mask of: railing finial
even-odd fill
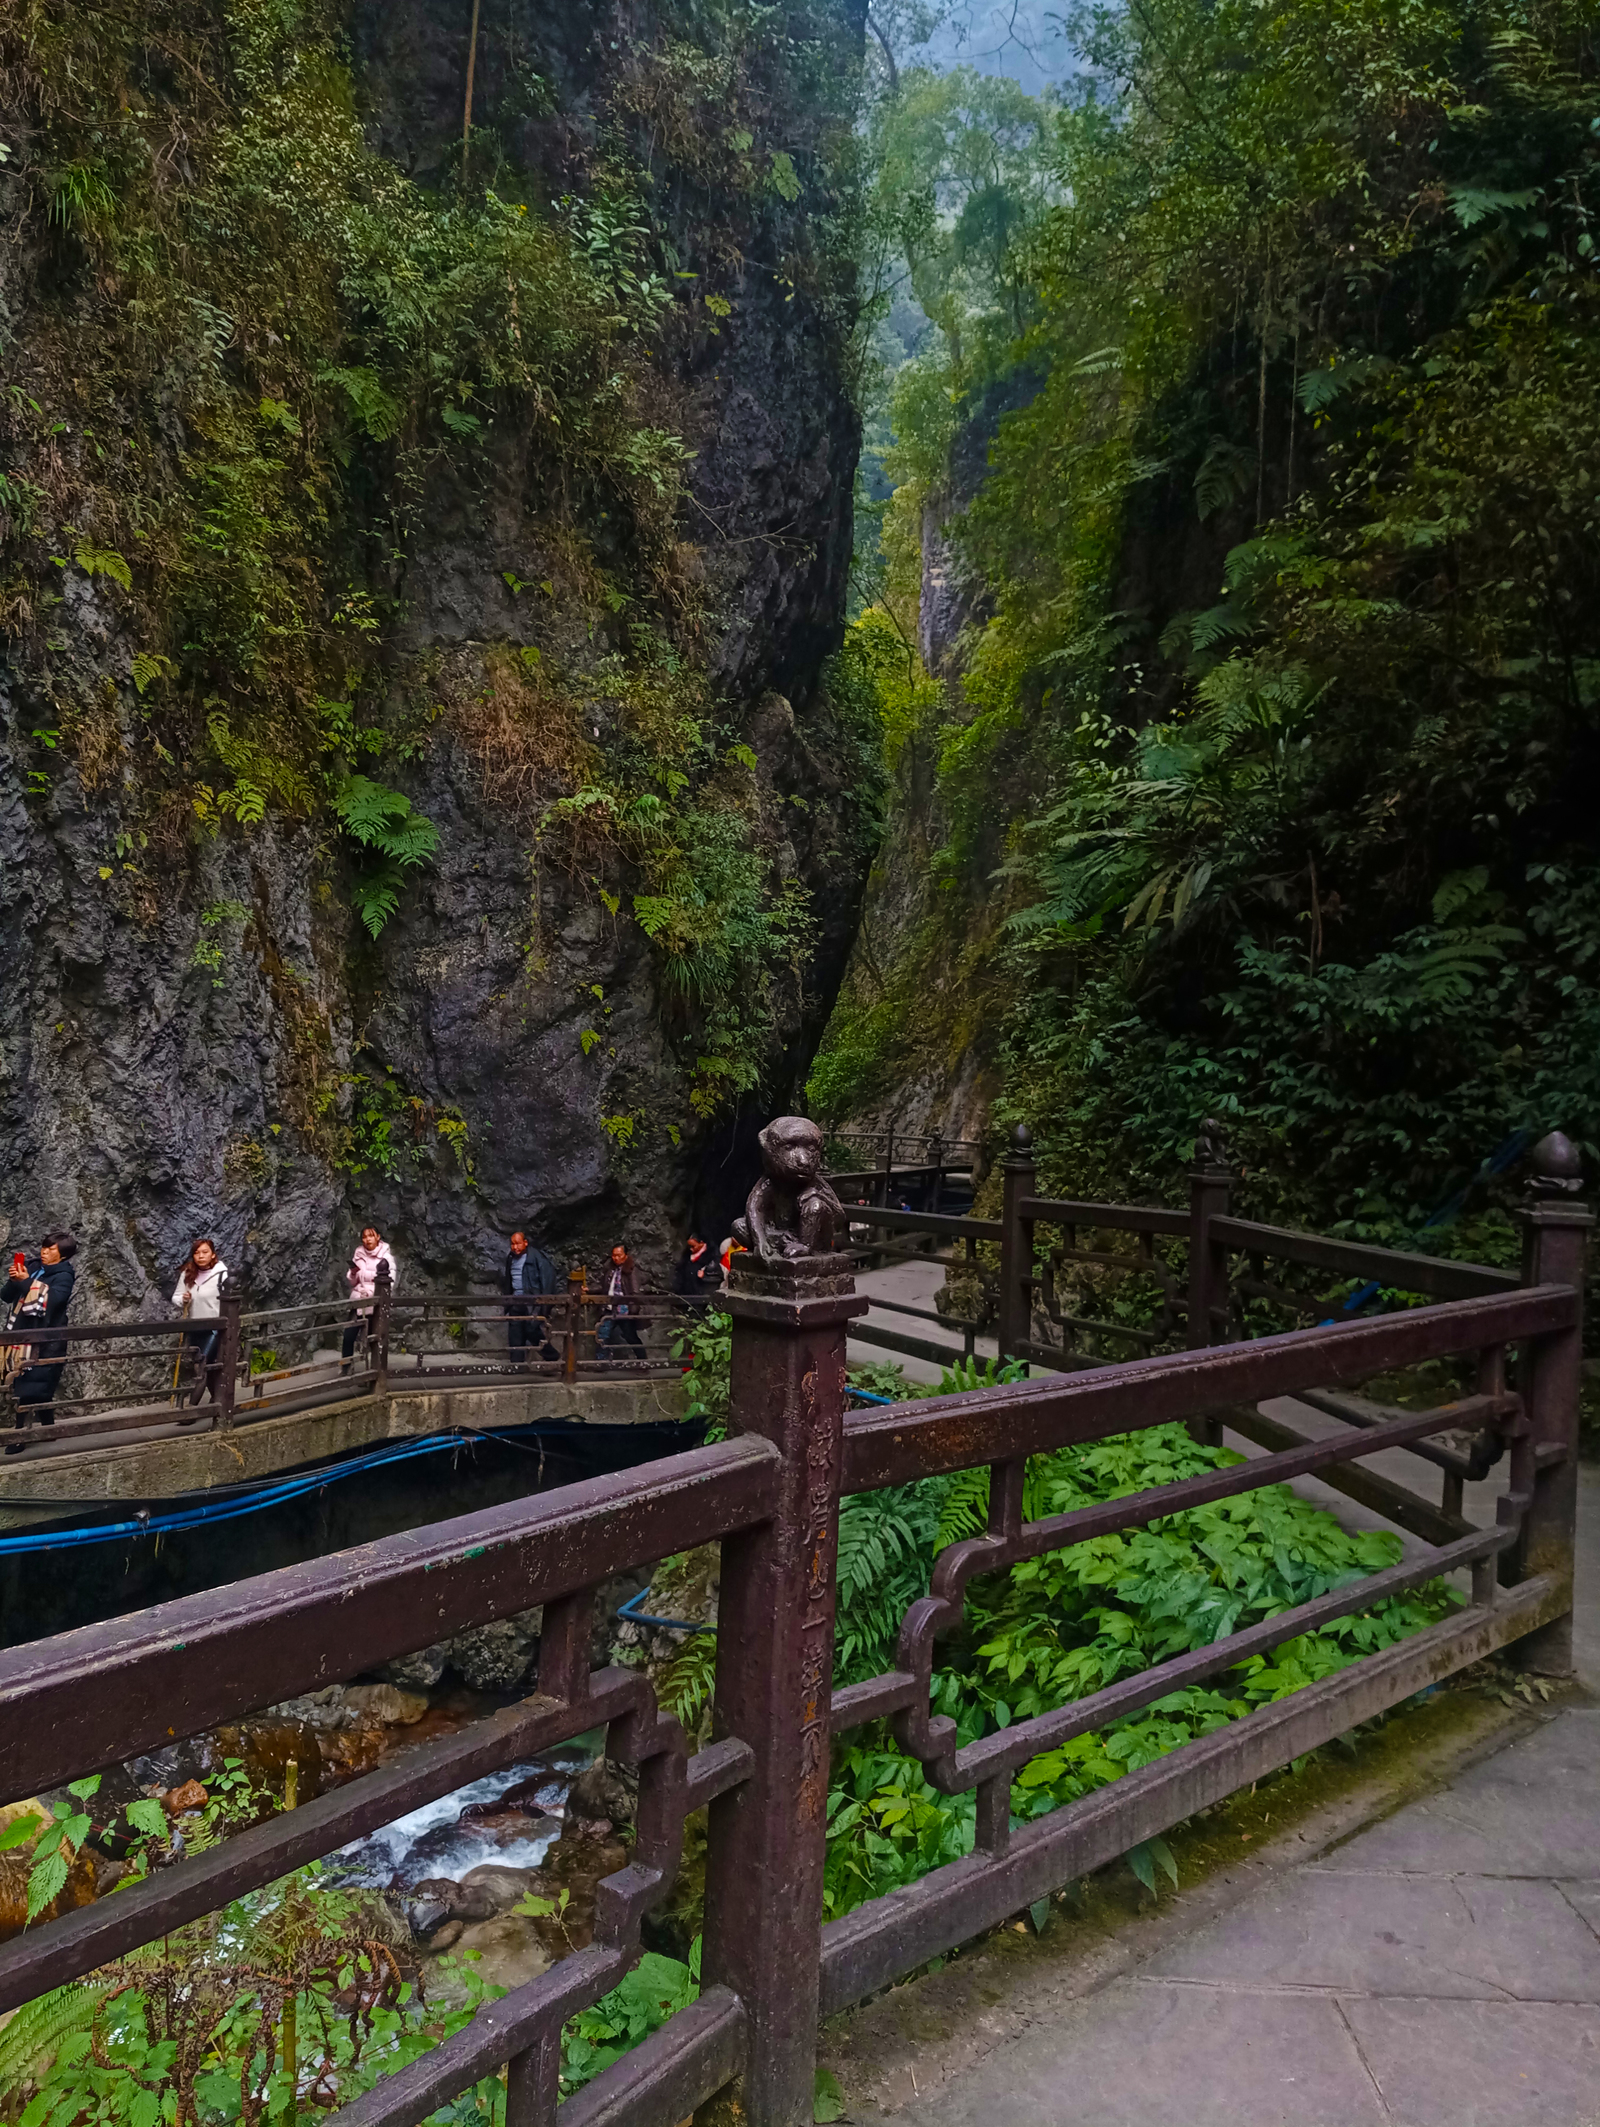
[[[1230,1163],[1224,1123],[1217,1116],[1208,1116],[1202,1122],[1195,1136],[1193,1156],[1195,1167],[1207,1169],[1227,1169]]]
[[[1530,1192],[1536,1199],[1575,1196],[1582,1190],[1582,1160],[1578,1149],[1564,1133],[1553,1130],[1534,1146],[1530,1155]]]
[[[1018,1123],[1012,1132],[1011,1143],[1013,1156],[1021,1158],[1031,1158],[1033,1142],[1031,1131],[1027,1123]]]

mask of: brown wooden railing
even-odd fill
[[[250,1310],[238,1284],[226,1282],[215,1324],[176,1319],[77,1323],[0,1333],[0,1342],[62,1348],[55,1399],[44,1407],[53,1422],[20,1435],[28,1458],[111,1443],[133,1431],[169,1424],[226,1430],[262,1417],[279,1417],[406,1388],[502,1387],[518,1380],[603,1380],[677,1376],[685,1363],[672,1352],[697,1301],[648,1291],[628,1299],[626,1316],[578,1270],[561,1290],[514,1303],[505,1295],[391,1292],[381,1284],[373,1301],[354,1310],[348,1298]],[[193,1405],[189,1396],[200,1374],[191,1338],[215,1327],[215,1400]],[[547,1336],[517,1353],[508,1353],[508,1336],[543,1321]]]
[[[480,2011],[468,2026],[335,2115],[347,2127],[413,2127],[490,2072],[507,2069],[507,2127],[545,2127],[556,2118],[562,2023],[615,1985],[639,1953],[642,1918],[669,1893],[689,1812],[710,1806],[701,1998],[559,2109],[563,2127],[671,2127],[729,2085],[726,2118],[786,2127],[811,2119],[816,2022],[1258,1777],[1501,1646],[1550,1672],[1569,1668],[1583,1260],[1590,1215],[1572,1194],[1570,1147],[1548,1139],[1536,1155],[1523,1276],[1401,1311],[845,1415],[846,1328],[865,1308],[842,1256],[738,1268],[732,1292],[734,1438],[615,1476],[563,1488],[0,1654],[0,1795],[24,1797],[538,1603],[545,1605],[537,1690],[517,1705],[0,1948],[0,2010],[21,2003],[474,1779],[605,1724],[608,1753],[639,1768],[638,1836],[628,1865],[602,1883],[594,1942]],[[1505,1480],[1491,1522],[1434,1525],[1405,1561],[1098,1692],[963,1746],[929,1699],[935,1642],[956,1627],[973,1577],[1195,1505],[1315,1472],[1337,1481],[1378,1452],[1462,1429],[1499,1455]],[[1410,1586],[1465,1569],[1471,1591],[1445,1619],[1043,1817],[1012,1825],[1011,1781],[1030,1757]],[[1028,1456],[1177,1420],[1236,1424],[1264,1399],[1315,1394],[1331,1402],[1372,1377],[1442,1361],[1467,1365],[1473,1392],[1430,1410],[1400,1412],[1158,1488],[1029,1523],[1022,1512]],[[946,1549],[905,1618],[893,1670],[842,1689],[831,1685],[840,1496],[986,1464],[991,1472],[988,1532]],[[824,1926],[822,1897],[830,1737],[883,1717],[941,1793],[977,1792],[976,1842],[971,1854]],[[695,1752],[639,1672],[589,1668],[592,1597],[605,1578],[716,1539],[722,1551],[712,1740]],[[1218,1329],[1223,1251],[1268,1249],[1256,1227],[1237,1235],[1213,1208],[1187,1287],[1191,1322]],[[1007,1177],[1009,1221],[1087,1225],[1117,1209],[1039,1200],[1016,1165]],[[1009,1320],[1016,1322],[1035,1273],[1018,1271]]]

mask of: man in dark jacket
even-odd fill
[[[502,1279],[502,1291],[506,1296],[508,1356],[513,1364],[526,1364],[533,1349],[546,1361],[556,1361],[560,1355],[549,1339],[548,1327],[532,1303],[535,1295],[554,1293],[558,1277],[550,1257],[530,1246],[525,1234],[518,1230],[511,1237]]]
[[[46,1331],[64,1322],[76,1279],[71,1258],[76,1254],[76,1238],[69,1232],[54,1232],[44,1235],[37,1260],[31,1266],[20,1253],[13,1257],[12,1272],[0,1296],[15,1306],[10,1327],[19,1332]],[[42,1338],[30,1342],[28,1364],[14,1378],[15,1425],[21,1430],[33,1417],[46,1426],[54,1423],[54,1404],[67,1349],[67,1340]],[[7,1447],[7,1454],[20,1452],[23,1445],[20,1440]]]
[[[704,1239],[691,1233],[675,1269],[672,1290],[677,1296],[708,1301],[720,1292],[722,1284],[721,1266],[718,1257],[712,1252]]]

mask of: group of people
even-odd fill
[[[5,1331],[27,1339],[0,1346],[0,1385],[9,1386],[17,1431],[34,1421],[50,1426],[69,1343],[47,1333],[65,1323],[75,1283],[76,1238],[68,1231],[46,1233],[35,1256],[17,1250],[0,1298],[6,1305]],[[229,1270],[212,1238],[197,1238],[178,1274],[171,1301],[184,1325],[172,1380],[173,1399],[196,1410],[208,1396],[215,1404],[220,1390],[221,1301]],[[508,1356],[514,1364],[559,1358],[541,1301],[565,1286],[552,1259],[520,1230],[511,1234],[500,1283],[505,1302]],[[365,1225],[344,1274],[350,1307],[341,1339],[341,1368],[349,1369],[383,1282],[392,1296],[399,1280],[397,1260],[376,1225]],[[599,1356],[620,1360],[645,1354],[640,1334],[640,1282],[636,1263],[625,1243],[610,1250],[605,1283],[606,1309],[597,1328]],[[715,1252],[701,1236],[690,1234],[673,1274],[672,1294],[689,1303],[709,1301],[723,1290],[735,1244],[731,1239]],[[6,1454],[22,1452],[23,1440],[8,1444]]]

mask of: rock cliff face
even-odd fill
[[[362,739],[281,791],[204,655],[205,571],[190,568],[178,618],[142,565],[166,537],[94,465],[167,462],[190,494],[232,397],[309,454],[314,415],[270,381],[288,331],[247,330],[247,305],[209,321],[220,381],[205,405],[188,393],[178,354],[135,386],[93,368],[101,325],[144,286],[118,213],[190,185],[199,217],[256,150],[263,68],[288,96],[300,61],[244,55],[222,9],[182,69],[134,45],[105,105],[156,141],[136,186],[123,151],[61,144],[68,120],[15,46],[0,77],[5,319],[0,831],[7,982],[0,994],[0,1245],[27,1245],[49,1224],[76,1226],[87,1312],[140,1308],[163,1292],[196,1234],[211,1233],[263,1303],[332,1286],[363,1218],[384,1226],[409,1277],[482,1280],[520,1223],[562,1259],[589,1258],[624,1233],[657,1272],[688,1220],[717,1225],[744,1184],[748,1137],[803,1076],[848,953],[869,853],[851,796],[857,747],[825,685],[843,614],[857,422],[845,389],[849,273],[817,234],[837,209],[826,164],[826,102],[860,37],[843,0],[790,24],[805,65],[764,54],[752,31],[632,7],[484,0],[467,184],[460,175],[467,11],[361,0],[317,58],[359,124],[366,158],[354,197],[382,202],[392,173],[435,200],[455,185],[566,230],[580,255],[611,247],[635,323],[607,377],[632,408],[615,479],[570,476],[541,385],[477,388],[427,415],[440,447],[415,447],[348,346],[377,298],[344,271],[325,348],[298,351],[303,373],[354,408],[312,547],[270,528],[322,637],[357,647],[304,697],[390,746],[369,771],[438,830],[374,940],[351,909],[364,854],[338,826],[338,790],[369,770]],[[220,599],[248,535],[211,502]],[[652,509],[657,565],[647,591],[628,572]],[[743,885],[704,885],[712,859]]]

